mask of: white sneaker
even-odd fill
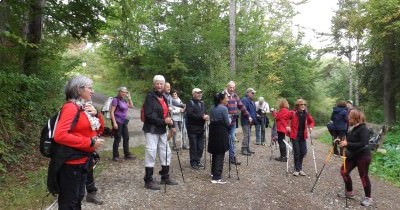
[[[217,180],[211,180],[211,183],[216,184],[226,184],[227,182],[221,179]]]
[[[293,176],[299,176],[299,172],[298,171],[294,171],[296,172],[293,172]]]
[[[302,176],[306,176],[306,173],[304,171],[300,171],[299,174]]]

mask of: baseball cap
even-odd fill
[[[250,92],[255,93],[257,92],[252,88],[248,88],[246,91],[246,93]]]
[[[348,100],[345,102],[352,104],[353,104],[353,101],[352,100]]]
[[[198,88],[195,88],[192,90],[192,94],[200,92],[202,92],[202,90]]]

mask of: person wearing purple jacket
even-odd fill
[[[125,87],[120,87],[118,90],[118,96],[114,97],[111,103],[110,114],[111,119],[114,132],[113,152],[113,156],[112,161],[119,161],[119,154],[118,147],[122,137],[123,141],[124,158],[128,160],[128,159],[132,159],[136,158],[129,152],[129,139],[128,126],[129,120],[126,119],[128,111],[128,108],[133,108],[133,104],[127,88]]]

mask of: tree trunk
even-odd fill
[[[394,39],[393,35],[389,35],[389,37],[387,41],[386,40],[386,45],[384,49],[383,60],[383,94],[384,108],[384,112],[385,124],[389,126],[389,127],[393,125],[394,125],[396,118],[396,107],[395,92],[393,88],[394,87],[393,82],[394,68],[396,67],[393,65],[394,51]]]
[[[360,40],[361,39],[357,38],[356,43],[356,53],[355,70],[355,78],[354,82],[355,96],[355,106],[359,106],[359,80],[360,76],[359,75],[359,66],[360,48]]]
[[[39,53],[38,49],[41,41],[42,36],[43,14],[43,8],[45,4],[46,0],[35,0],[31,2],[29,10],[29,15],[27,25],[27,37],[26,37],[28,45],[23,62],[22,69],[25,74],[29,75],[33,74],[39,70],[38,61],[39,57]]]
[[[234,0],[230,0],[230,5],[229,20],[230,40],[229,46],[230,52],[230,70],[232,78],[232,80],[235,75],[236,71],[236,28],[235,24],[236,8],[236,1]]]
[[[349,76],[348,80],[349,84],[348,83],[349,87],[349,98],[347,99],[352,100],[353,100],[353,77],[352,60],[352,49],[350,40],[351,40],[349,37],[348,49],[349,47],[348,57],[347,55],[348,59],[349,71]]]

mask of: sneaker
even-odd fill
[[[203,165],[200,163],[196,165],[200,168],[204,168],[204,165]]]
[[[226,184],[227,182],[221,179],[217,179],[219,180],[211,180],[211,183],[216,184]]]
[[[298,171],[294,171],[296,172],[293,172],[293,176],[299,176],[299,172]]]
[[[355,197],[354,193],[352,192],[344,192],[346,193],[341,192],[336,195],[341,198],[345,198],[354,199]]]
[[[265,146],[267,144],[265,143],[261,143],[262,146]]]
[[[299,170],[299,174],[302,176],[306,176],[306,173],[305,172],[301,170],[300,172]]]
[[[364,206],[366,206],[367,207],[372,205],[372,198],[366,197],[361,201],[361,205]]]
[[[256,153],[253,151],[248,148],[248,150],[247,148],[248,153],[252,154]]]

